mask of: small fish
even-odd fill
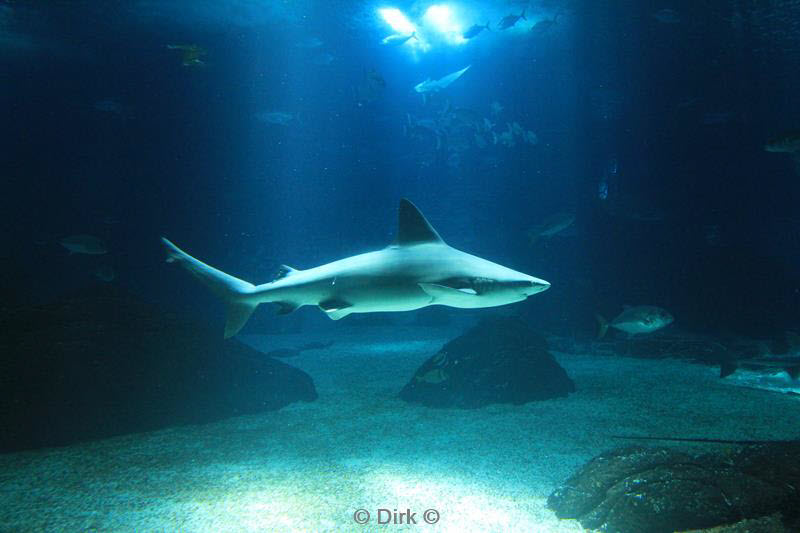
[[[112,98],[107,98],[94,102],[92,106],[94,110],[104,113],[117,114],[122,114],[122,106],[116,99]]]
[[[322,53],[313,57],[311,61],[314,65],[321,66],[327,66],[331,64],[335,60],[335,56],[327,52]]]
[[[531,29],[531,32],[536,35],[542,35],[548,31],[557,23],[557,19],[559,15],[558,13],[551,19],[542,19],[536,22]]]
[[[324,44],[322,40],[317,37],[313,36],[301,40],[295,43],[295,48],[310,49],[319,48]]]
[[[529,230],[528,234],[531,244],[535,244],[539,239],[546,238],[550,238],[562,232],[573,225],[576,217],[573,213],[565,212],[560,212],[548,217],[541,223]]]
[[[419,93],[437,92],[447,87],[462,76],[470,67],[472,65],[468,65],[467,67],[447,75],[437,80],[431,80],[430,78],[414,86],[414,90]]]
[[[488,20],[485,25],[474,24],[463,33],[462,36],[465,39],[471,39],[475,37],[480,34],[484,30],[490,30],[489,24]]]
[[[301,350],[294,348],[280,348],[265,353],[264,355],[268,357],[285,358],[295,357],[301,355]]]
[[[498,135],[496,132],[492,132],[493,136],[493,144],[501,144],[509,148],[516,146],[516,142],[512,133],[510,130],[508,130],[503,132]]]
[[[416,32],[411,32],[413,33],[407,35],[401,34],[396,34],[390,35],[386,37],[381,41],[383,45],[398,46],[402,45],[412,38],[419,40],[416,36]]]
[[[116,277],[116,271],[111,266],[107,265],[101,265],[95,269],[93,273],[94,277],[104,282],[108,283],[113,281]]]
[[[736,118],[736,114],[729,111],[718,111],[716,112],[707,112],[702,115],[700,119],[700,124],[709,126],[724,125],[729,123]]]
[[[800,376],[800,357],[776,357],[752,359],[722,362],[720,366],[720,378],[724,378],[734,373],[740,368],[755,370],[782,370],[786,372],[792,380],[797,380]]]
[[[614,328],[632,335],[652,333],[665,327],[672,323],[674,319],[670,313],[660,307],[652,306],[636,306],[632,307],[628,307],[610,322],[606,321],[601,315],[595,315],[599,325],[598,338],[604,337],[609,327]]]
[[[313,341],[300,346],[299,350],[303,351],[308,350],[325,349],[331,347],[334,343],[334,341],[321,342],[317,341]]]
[[[517,22],[521,19],[527,20],[525,16],[525,8],[520,15],[508,15],[503,18],[498,25],[499,30],[504,30],[514,26]]]
[[[294,114],[282,111],[270,111],[258,113],[255,116],[258,121],[271,124],[286,126],[297,118]]]
[[[205,65],[203,58],[207,55],[207,51],[203,48],[195,44],[179,44],[175,45],[166,45],[166,48],[170,50],[176,50],[181,52],[182,61],[182,65],[186,67],[199,67]]]
[[[504,106],[502,106],[499,102],[495,101],[494,101],[490,103],[490,108],[493,115],[498,115],[504,110]]]
[[[680,18],[678,14],[674,9],[664,8],[652,14],[652,17],[661,23],[666,24],[676,24],[680,22]]]
[[[800,152],[800,131],[788,131],[771,139],[765,144],[764,149],[765,151],[775,153],[792,153],[792,154]]]
[[[382,75],[376,69],[370,69],[365,71],[363,79],[359,85],[354,88],[355,97],[356,103],[359,107],[363,107],[377,100],[381,97],[387,86],[386,82]]]
[[[448,375],[445,371],[440,368],[435,368],[422,375],[414,377],[416,381],[419,382],[431,384],[438,384],[443,382],[449,379]]]
[[[281,358],[286,358],[299,356],[303,351],[323,349],[327,348],[333,345],[334,341],[322,342],[315,342],[317,341],[308,343],[296,348],[282,348],[273,350],[265,353],[265,356]]]
[[[59,243],[72,254],[101,255],[108,253],[106,245],[101,239],[87,234],[79,234],[62,238]]]

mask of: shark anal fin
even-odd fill
[[[290,313],[296,310],[300,306],[292,302],[283,301],[279,302],[276,302],[279,306],[276,314],[281,315],[285,315]]]
[[[332,299],[321,301],[318,305],[321,310],[325,312],[331,319],[338,320],[348,315],[352,312],[352,304],[342,300]]]

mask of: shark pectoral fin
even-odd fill
[[[281,302],[275,302],[279,305],[276,315],[283,315],[288,314],[296,310],[300,306],[292,302],[283,301]]]
[[[224,338],[229,338],[237,334],[242,328],[248,320],[258,304],[254,304],[243,302],[229,302],[226,307],[226,320]]]
[[[352,312],[352,304],[341,300],[333,299],[321,301],[318,305],[322,311],[324,311],[332,320],[338,320],[348,315]]]
[[[421,283],[418,284],[422,290],[432,298],[432,303],[444,303],[444,301],[455,302],[462,302],[474,299],[478,294],[472,289],[468,288],[458,289],[434,283]]]

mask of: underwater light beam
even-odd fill
[[[453,10],[449,5],[443,4],[438,4],[429,6],[424,15],[424,20],[445,37],[450,42],[456,44],[467,41],[462,36],[463,30],[462,25],[457,21]]]
[[[406,35],[410,34],[416,30],[414,25],[398,8],[382,8],[377,11],[382,17],[391,27],[395,32]]]

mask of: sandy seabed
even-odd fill
[[[244,337],[245,342],[263,351],[301,345],[312,340],[336,340],[332,347],[287,360],[312,375],[319,394],[318,401],[292,405],[280,411],[235,418],[208,425],[181,427],[59,448],[0,455],[0,530],[5,531],[294,531],[369,531],[381,528],[394,531],[582,531],[577,521],[557,519],[546,507],[547,495],[586,461],[605,450],[626,444],[611,435],[644,435],[755,439],[797,438],[796,415],[800,408],[797,397],[734,386],[718,378],[718,370],[674,360],[649,360],[562,353],[554,353],[576,384],[577,392],[565,398],[517,406],[494,405],[474,410],[433,409],[404,403],[397,395],[419,365],[459,331],[409,326],[401,328],[348,328],[335,336],[279,335]],[[378,518],[400,520],[399,513],[409,509],[417,524],[377,525]],[[369,525],[357,524],[353,515],[360,509],[370,512]],[[424,521],[438,517],[434,526]]]

